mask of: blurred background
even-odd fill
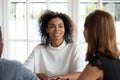
[[[96,9],[103,9],[111,13],[113,16],[115,20],[116,30],[116,34],[118,47],[120,50],[120,0],[0,0],[0,25],[2,29],[3,35],[4,45],[3,58],[14,59],[16,59],[22,62],[23,63],[30,54],[36,45],[40,43],[40,36],[38,28],[38,22],[37,22],[40,15],[47,9],[55,11],[62,12],[67,14],[72,18],[76,25],[78,32],[78,39],[82,49],[83,54],[85,54],[87,45],[84,39],[83,32],[84,27],[84,22],[86,15],[87,15],[92,11]]]

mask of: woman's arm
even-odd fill
[[[49,78],[55,79],[59,79],[58,78],[61,80],[78,80],[79,76],[80,76],[81,72],[75,72],[71,73],[62,75],[53,76]]]
[[[46,80],[58,80],[56,79],[61,80],[78,80],[79,76],[80,76],[81,72],[76,72],[72,73],[63,75],[59,75],[53,76],[51,77],[46,75],[42,73],[39,73],[35,74],[41,79]]]
[[[89,65],[87,65],[83,72],[81,74],[78,80],[102,80],[103,78],[103,71],[97,67],[96,66],[92,66],[90,63]]]

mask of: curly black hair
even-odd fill
[[[48,33],[46,33],[46,29],[49,21],[54,18],[58,17],[63,20],[65,28],[65,31],[64,38],[67,43],[70,43],[74,41],[75,29],[76,29],[74,24],[71,18],[67,15],[63,13],[55,12],[50,10],[46,10],[39,18],[38,22],[39,24],[39,30],[41,37],[41,43],[47,45],[50,43],[50,38]]]

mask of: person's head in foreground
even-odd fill
[[[103,10],[96,10],[92,12],[86,17],[86,18],[84,26],[84,33],[85,39],[88,44],[87,50],[86,59],[89,63],[88,64],[81,75],[79,79],[80,80],[120,80],[120,77],[117,75],[120,75],[120,62],[119,57],[120,53],[117,47],[116,40],[116,38],[114,20],[111,14]]]

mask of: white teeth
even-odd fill
[[[58,33],[53,34],[56,35],[56,36],[61,34]]]
[[[54,35],[60,35],[60,33],[58,32],[54,32]]]

